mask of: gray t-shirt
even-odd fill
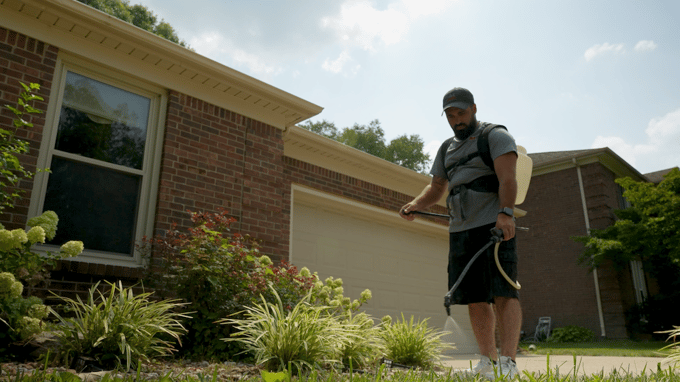
[[[497,193],[479,192],[471,190],[451,196],[450,192],[453,187],[468,183],[479,177],[495,174],[485,163],[480,156],[476,157],[464,164],[459,166],[454,170],[450,171],[450,179],[444,169],[451,164],[477,151],[477,141],[483,129],[489,123],[479,122],[479,127],[469,138],[462,142],[454,138],[445,153],[445,165],[442,164],[440,151],[434,161],[430,174],[449,180],[447,201],[450,217],[449,232],[459,232],[496,222],[499,208],[499,198]],[[500,156],[509,152],[518,153],[514,138],[504,128],[494,128],[489,135],[489,147],[491,156],[493,160]],[[461,198],[464,193],[465,197]]]

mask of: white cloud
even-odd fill
[[[347,51],[343,51],[337,59],[333,60],[327,59],[323,62],[322,67],[323,69],[332,73],[336,74],[340,73],[344,71],[348,75],[353,75],[357,73],[360,68],[360,64],[351,65],[347,65],[354,61]],[[349,67],[349,69],[345,71],[345,67]]]
[[[192,38],[189,42],[190,46],[198,53],[219,62],[226,63],[230,61],[237,65],[242,65],[248,68],[251,73],[267,75],[275,75],[282,72],[284,68],[273,65],[267,64],[268,60],[255,54],[251,53],[239,48],[230,40],[225,38],[221,33],[214,32],[207,32]]]
[[[370,52],[375,52],[382,46],[387,46],[397,44],[405,40],[413,23],[425,17],[442,12],[454,2],[447,0],[398,0],[391,3],[385,8],[378,9],[373,0],[345,0],[340,7],[339,12],[335,15],[321,18],[321,28],[332,32],[335,36],[336,42],[340,44],[346,52],[349,49],[359,49]],[[337,73],[330,68],[336,68],[332,64],[343,58],[344,51],[339,58],[333,61],[327,58],[323,65],[324,69]]]
[[[425,145],[423,149],[425,153],[429,154],[430,160],[430,164],[436,157],[436,155],[442,143],[442,141],[434,140]]]
[[[394,44],[400,42],[407,32],[409,27],[409,21],[407,15],[391,7],[384,10],[374,8],[372,2],[365,0],[349,0],[342,4],[339,15],[331,17],[324,17],[321,22],[323,27],[333,30],[341,43],[346,46],[357,46],[370,52],[375,50],[376,41],[381,41],[387,45]]]
[[[586,61],[589,61],[596,57],[596,56],[608,53],[625,53],[624,46],[623,44],[613,44],[605,43],[603,44],[598,44],[588,48],[584,54]]]
[[[642,172],[649,172],[677,166],[680,164],[680,108],[660,118],[655,118],[650,121],[645,131],[647,138],[645,143],[635,144],[629,144],[623,138],[611,136],[607,137],[600,136],[596,137],[591,147],[595,148],[604,147],[610,148],[630,164],[635,167],[639,165],[644,168],[638,170]]]
[[[636,45],[634,49],[638,52],[651,51],[655,49],[656,49],[657,45],[654,41],[648,40],[640,40]]]

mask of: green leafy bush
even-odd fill
[[[172,312],[180,305],[176,300],[150,301],[151,292],[134,295],[132,288],[124,288],[120,282],[116,285],[109,283],[110,290],[107,296],[98,290],[99,282],[89,290],[88,300],[84,302],[77,296],[77,300],[56,296],[65,302],[73,313],[74,317],[64,317],[53,311],[62,325],[55,333],[58,338],[62,359],[68,363],[75,357],[82,355],[94,358],[103,367],[123,367],[128,371],[132,364],[141,361],[148,361],[151,357],[168,356],[175,350],[172,342],[160,338],[164,335],[178,341],[185,330],[180,321],[186,315]]]
[[[586,342],[594,340],[595,336],[594,332],[589,329],[581,327],[575,326],[567,326],[559,328],[553,329],[551,335],[547,340],[547,342],[559,343],[568,342]]]
[[[59,253],[37,253],[31,250],[35,244],[42,243],[53,238],[56,232],[58,220],[57,215],[51,211],[47,211],[40,216],[29,219],[27,224],[30,228],[27,232],[23,229],[6,230],[0,225],[0,290],[0,340],[0,358],[8,359],[17,357],[12,347],[15,344],[24,343],[43,330],[45,326],[43,322],[47,315],[47,309],[41,300],[36,297],[30,297],[31,289],[38,283],[48,278],[50,273],[48,267],[53,266],[58,259],[75,256],[83,251],[83,243],[79,241],[71,241],[63,245]],[[27,299],[21,296],[27,294]]]
[[[38,297],[22,298],[23,284],[15,279],[14,275],[8,272],[0,272],[0,360],[7,360],[15,358],[18,355],[12,350],[12,345],[24,343],[35,335],[43,331],[45,325],[43,320],[48,316],[48,309]]]
[[[284,309],[291,310],[312,287],[318,278],[307,272],[298,272],[297,268],[284,262],[276,267],[267,256],[261,256],[255,241],[230,231],[230,226],[236,221],[223,210],[217,213],[189,213],[194,226],[185,234],[178,231],[176,223],[163,237],[159,235],[152,239],[145,239],[138,248],[148,261],[146,269],[145,284],[157,290],[160,294],[179,298],[187,302],[186,311],[192,311],[192,319],[184,323],[188,331],[180,354],[194,358],[232,360],[242,349],[238,343],[229,343],[219,340],[229,336],[232,330],[229,325],[215,325],[214,321],[241,312],[256,303],[259,295],[263,295],[266,301],[276,302],[280,299]]]
[[[29,289],[50,276],[49,268],[55,265],[57,260],[69,257],[75,257],[83,251],[84,247],[82,241],[70,241],[62,245],[59,253],[45,252],[41,253],[33,252],[32,247],[36,244],[43,244],[47,241],[52,240],[55,236],[59,219],[56,213],[52,211],[46,211],[41,215],[28,220],[27,225],[31,228],[27,231],[20,229],[9,231],[0,226],[0,269],[12,273],[18,279],[25,283]]]
[[[33,83],[29,85],[19,82],[24,90],[20,94],[17,107],[13,107],[9,105],[5,105],[15,116],[12,126],[9,130],[0,127],[0,211],[7,207],[12,208],[16,200],[21,196],[21,192],[15,188],[22,179],[30,179],[34,174],[23,167],[17,156],[29,152],[29,142],[17,138],[16,134],[19,128],[29,128],[34,125],[25,119],[27,114],[38,114],[43,112],[30,105],[30,103],[37,100],[43,101],[43,98],[33,93],[41,88],[39,84]]]
[[[382,329],[380,334],[385,343],[385,356],[395,362],[405,365],[423,367],[423,368],[431,366],[440,359],[442,351],[448,346],[441,341],[441,337],[446,333],[428,327],[426,319],[422,321],[414,322],[413,315],[408,322],[402,314],[401,321],[392,322],[391,316],[385,316],[382,321]]]

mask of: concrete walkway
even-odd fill
[[[573,374],[576,365],[576,374],[589,376],[593,374],[598,374],[603,372],[607,375],[614,371],[625,374],[639,375],[643,372],[648,373],[657,371],[658,365],[665,370],[674,365],[665,358],[649,357],[623,357],[589,356],[577,356],[575,361],[574,356],[556,355],[551,355],[548,362],[548,357],[544,355],[518,355],[516,361],[521,374],[525,371],[536,375],[547,374],[548,368],[554,373],[561,375]],[[474,367],[480,356],[469,354],[463,355],[446,356],[442,361],[444,366],[459,370],[470,368],[470,361]],[[680,373],[680,362],[675,367],[676,373]]]

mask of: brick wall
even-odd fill
[[[518,207],[528,211],[527,216],[518,220],[518,225],[530,227],[529,233],[518,232],[519,276],[522,287],[520,293],[524,318],[522,329],[528,334],[533,334],[539,317],[551,316],[553,328],[569,325],[575,325],[589,328],[599,336],[601,332],[600,327],[593,274],[584,266],[578,264],[578,258],[583,252],[582,244],[574,242],[570,237],[587,235],[577,172],[575,168],[564,170],[533,177],[525,203]],[[590,164],[581,168],[591,228],[603,228],[614,222],[612,209],[618,208],[617,189],[612,173],[600,164]],[[602,266],[598,271],[607,337],[616,338],[625,337],[623,314],[622,291],[618,280],[622,277],[610,266]]]
[[[359,202],[397,212],[403,205],[412,200],[413,197],[355,178],[304,162],[284,156],[284,174],[290,182],[313,188],[319,191],[343,197]],[[431,212],[446,213],[446,209],[442,207],[430,208]],[[288,189],[286,200],[290,200],[290,189]]]
[[[613,211],[621,208],[620,194],[618,186],[615,182],[615,175],[599,163],[586,165],[581,168],[591,229],[603,229],[615,223],[616,216]],[[623,289],[629,284],[620,280],[630,278],[630,273],[626,274],[624,270],[617,270],[612,263],[606,263],[598,267],[598,276],[606,334],[610,338],[622,338],[627,336],[625,326],[625,312],[626,300],[631,297],[633,289]]]
[[[34,101],[33,106],[44,113],[31,116],[28,120],[34,127],[21,129],[17,133],[18,138],[29,142],[31,151],[19,157],[23,165],[28,171],[35,172],[38,154],[45,123],[45,112],[47,108],[58,49],[54,47],[37,40],[4,28],[0,28],[0,126],[7,130],[12,130],[12,122],[15,117],[13,113],[3,106],[7,104],[16,107],[19,95],[23,90],[19,82],[27,84],[38,83],[41,87],[37,94],[44,98],[44,101]],[[23,191],[22,198],[16,203],[14,208],[4,210],[0,216],[0,223],[9,229],[25,227],[33,184],[33,180],[25,180],[19,183],[19,189]]]
[[[189,227],[191,223],[188,218],[187,210],[217,212],[219,208],[226,208],[238,221],[234,229],[243,234],[248,234],[260,240],[262,252],[278,260],[286,259],[288,250],[289,210],[285,205],[284,198],[290,187],[283,174],[283,150],[282,131],[276,128],[186,95],[174,91],[170,93],[162,161],[155,230],[160,235],[175,221],[181,227]]]
[[[579,265],[577,261],[582,246],[569,238],[573,236],[586,234],[583,212],[576,169],[570,169],[533,177],[525,202],[519,207],[529,212],[525,217],[518,219],[517,225],[529,227],[530,232],[518,232],[519,277],[522,287],[520,294],[523,312],[523,329],[528,335],[534,332],[539,317],[551,316],[552,328],[569,325],[585,326],[599,334],[599,325],[593,277],[586,268]]]

